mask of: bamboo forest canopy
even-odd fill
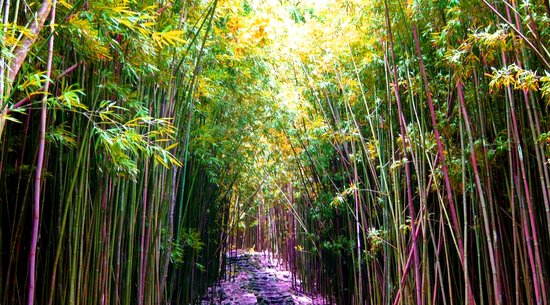
[[[547,0],[301,0],[144,0],[55,1],[0,0],[0,304],[189,304],[199,300],[209,286],[224,274],[226,252],[235,248],[274,252],[301,280],[304,291],[322,295],[332,304],[550,304],[550,277],[550,6]]]

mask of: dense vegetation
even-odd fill
[[[547,110],[550,105],[550,5],[545,1],[438,0],[434,1],[355,0],[299,1],[155,0],[42,1],[0,0],[0,142],[0,304],[189,304],[223,274],[225,251],[236,248],[268,249],[281,257],[303,282],[304,290],[325,295],[334,304],[550,304],[550,117]]]

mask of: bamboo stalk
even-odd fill
[[[44,162],[46,129],[47,113],[47,94],[49,91],[49,81],[45,84],[45,93],[41,104],[40,127],[40,134],[36,174],[34,183],[33,214],[33,222],[32,234],[29,253],[29,270],[28,305],[34,305],[35,301],[36,275],[36,255],[40,222],[40,210],[42,179],[42,171]],[[52,70],[54,42],[54,34],[55,12],[56,0],[53,0],[51,4],[50,25],[51,36],[50,37],[48,51],[47,70],[46,74],[49,80]],[[19,68],[22,61],[18,63],[18,60],[25,57],[28,50],[23,49],[15,54],[22,54],[16,57],[16,66],[12,67],[9,78],[13,80],[15,74]],[[44,14],[47,16],[50,11],[50,2],[46,0],[42,7],[47,7]],[[40,18],[42,25],[45,21],[46,17]],[[25,43],[22,47],[25,48]]]

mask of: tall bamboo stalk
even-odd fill
[[[42,171],[44,164],[45,145],[47,113],[47,97],[50,83],[48,79],[45,86],[45,93],[41,104],[39,142],[37,165],[34,187],[33,218],[32,234],[29,255],[29,272],[28,305],[34,305],[35,301],[36,277],[36,254],[40,222],[40,205],[41,199],[42,175]],[[50,16],[50,35],[48,51],[47,68],[46,77],[51,79],[54,45],[54,36],[55,12],[56,0],[53,0]],[[16,67],[10,73],[17,73],[18,67]],[[47,4],[49,9],[49,1]]]

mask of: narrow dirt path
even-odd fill
[[[231,275],[229,279],[221,282],[219,286],[210,287],[207,295],[202,300],[201,304],[205,305],[210,304],[233,305],[288,305],[292,304],[305,305],[319,305],[323,304],[323,300],[319,297],[311,297],[299,292],[292,288],[292,284],[291,273],[272,261],[265,255],[261,253],[246,253],[240,251],[227,256],[227,272]]]

